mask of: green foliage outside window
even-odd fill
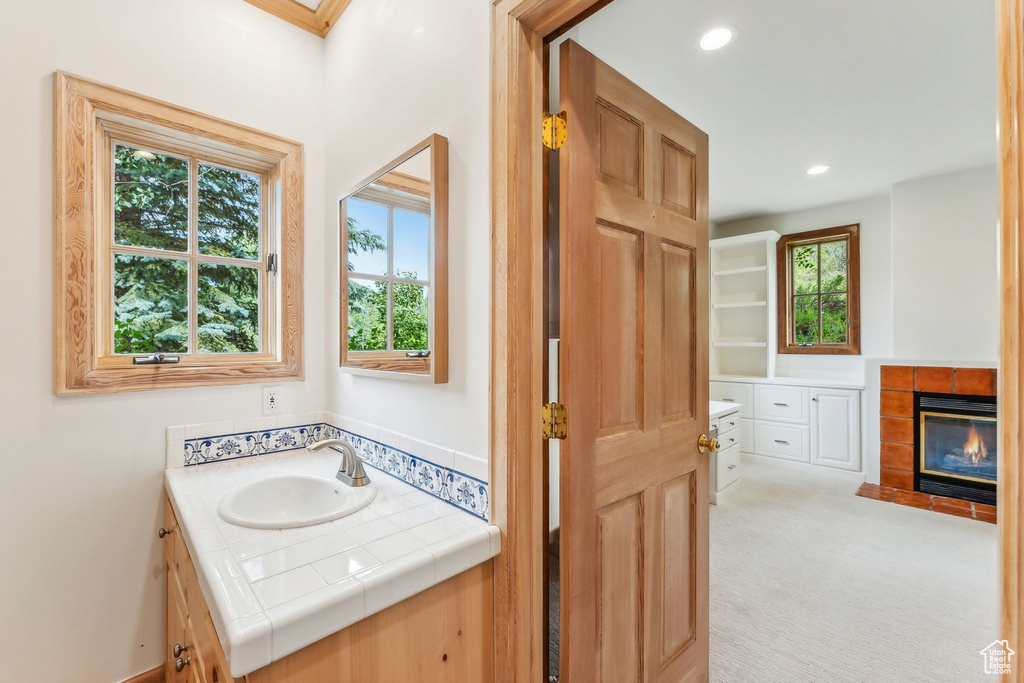
[[[115,252],[114,259],[114,353],[123,354],[163,352],[188,353],[189,324],[189,261],[160,253],[189,251],[189,160],[118,145],[114,148],[114,244],[155,250],[152,256]],[[260,277],[257,268],[200,262],[194,275],[198,288],[198,308],[195,315],[199,353],[248,353],[260,351]],[[260,258],[260,177],[206,164],[198,164],[198,254],[252,260]]]
[[[350,277],[348,285],[348,349],[352,351],[429,350],[429,312],[427,287],[408,283],[393,282],[393,339],[389,345],[387,337],[388,305],[388,281]],[[356,220],[350,217],[347,221],[349,254],[367,253],[387,250],[387,244],[377,233],[368,228],[360,228]],[[423,280],[416,271],[398,271],[393,277],[410,280]],[[350,260],[349,271],[353,268]]]
[[[844,344],[848,342],[848,293],[849,243],[845,240],[794,246],[791,251],[792,265],[793,326],[794,344]]]

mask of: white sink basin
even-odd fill
[[[243,486],[224,497],[218,507],[218,513],[223,520],[238,526],[262,529],[279,529],[309,526],[337,519],[356,512],[369,504],[374,499],[377,490],[374,484],[356,488],[349,487],[336,480],[306,475],[287,475],[265,479]]]

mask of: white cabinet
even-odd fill
[[[759,384],[755,389],[755,418],[761,420],[807,424],[808,416],[808,389],[804,387],[783,387]]]
[[[860,392],[855,390],[816,388],[810,388],[810,427],[811,448],[810,455],[812,464],[854,471],[860,471]]]
[[[712,374],[750,375],[771,376],[774,372],[776,353],[776,244],[781,236],[775,230],[711,240],[709,245],[711,274],[710,291],[711,314],[709,322],[710,340],[710,362]]]
[[[809,462],[809,450],[808,427],[800,425],[787,425],[758,421],[755,424],[756,437],[755,446],[757,454],[803,462]]]
[[[740,475],[740,454],[739,445],[719,451],[716,455],[716,466],[717,492],[721,491],[738,480]]]
[[[741,431],[740,440],[743,452],[748,453],[752,453],[754,448],[754,420],[741,417],[740,424]]]
[[[741,404],[740,411],[740,416],[744,418],[754,418],[754,389],[752,384],[746,383],[722,382],[711,381],[709,395],[710,400]]]
[[[740,458],[742,429],[741,425],[740,410],[737,408],[710,420],[711,433],[718,439],[720,445],[718,452],[709,452],[709,499],[712,504],[717,504],[721,493],[731,486],[735,489],[740,478],[741,466]]]
[[[790,378],[761,378],[745,377],[734,382],[724,377],[710,383],[710,395],[713,400],[724,400],[742,404],[740,411],[730,419],[719,417],[719,438],[723,451],[738,446],[743,453],[820,467],[858,472],[861,468],[860,390],[853,388],[820,386],[826,383],[809,380],[807,385]],[[735,419],[739,416],[736,436],[731,438],[727,430],[736,429]]]

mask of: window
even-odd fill
[[[113,230],[101,232],[109,239],[103,269],[113,273],[111,317],[104,321],[104,327],[113,333],[113,354],[244,354],[265,352],[268,308],[260,295],[268,291],[266,200],[264,194],[267,177],[262,173],[234,169],[194,156],[178,156],[149,145],[112,140],[109,152],[113,168]]]
[[[836,354],[855,355],[860,353],[859,286],[859,225],[844,226],[782,236],[778,243],[779,294],[778,298],[779,352],[794,354]]]
[[[56,87],[58,124],[57,189],[57,260],[60,283],[57,294],[57,393],[88,393],[297,379],[301,377],[302,149],[295,143],[139,96],[58,73]]]
[[[432,379],[436,383],[447,381],[446,226],[446,139],[434,135],[370,179],[341,201],[342,286],[341,321],[341,366],[350,370],[375,373],[390,372]]]
[[[429,351],[429,313],[429,201],[381,184],[375,184],[348,199],[348,351],[385,351],[390,352]]]

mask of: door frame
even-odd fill
[[[540,142],[544,97],[544,39],[590,15],[612,0],[493,0],[491,20],[491,209],[492,215],[490,393],[490,479],[492,487],[492,522],[501,529],[502,552],[495,560],[495,681],[534,682],[544,680],[546,578],[543,574],[545,548],[543,446],[540,430],[544,383],[544,154]],[[1019,362],[1024,351],[1024,151],[1021,136],[1024,131],[1024,0],[997,0],[1001,203],[1001,353],[999,375],[1001,450],[1005,453],[1024,453],[1024,363]],[[1019,650],[1024,644],[1024,524],[1023,520],[1024,469],[1017,460],[1002,458],[999,471],[1000,635]],[[1002,680],[1024,683],[1024,664]]]
[[[1021,358],[1024,351],[1024,153],[1022,135],[1024,124],[1024,0],[997,0],[997,30],[999,75],[1000,235],[1001,330],[998,399],[999,403],[1000,451],[1006,454],[1024,454],[1024,399],[1024,363]],[[1000,639],[1006,639],[1019,650],[1024,644],[1024,536],[1022,494],[1024,490],[1024,470],[1019,459],[1000,458],[998,477],[998,526],[1000,553]],[[1019,658],[1011,674],[1000,677],[1005,681],[1024,682],[1024,666]]]

